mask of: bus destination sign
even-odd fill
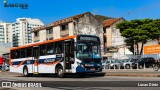
[[[82,40],[89,41],[99,41],[97,37],[87,36],[79,36],[78,40]]]

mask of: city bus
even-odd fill
[[[23,73],[24,76],[30,76],[34,74],[57,74],[60,78],[64,77],[68,73],[75,73],[79,75],[79,76],[83,76],[87,73],[91,73],[100,72],[102,71],[101,54],[100,40],[99,37],[91,35],[75,35],[73,36],[69,36],[52,40],[49,40],[41,42],[30,44],[24,46],[14,47],[10,49],[10,72],[14,72]]]

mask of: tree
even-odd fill
[[[125,41],[127,46],[130,46],[129,50],[130,49],[133,53],[134,51],[134,43],[137,47],[137,54],[142,54],[143,50],[143,46],[147,41],[151,39],[155,39],[160,40],[159,38],[160,36],[160,19],[152,20],[154,19],[146,19],[140,20],[136,19],[138,20],[125,21],[121,23],[117,24],[117,28],[121,29],[120,30],[121,35],[127,39]],[[140,53],[139,50],[139,44],[137,44],[141,42],[142,43]]]

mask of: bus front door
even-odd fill
[[[72,48],[74,47],[73,42],[73,40],[69,40],[71,41],[65,41],[64,44],[64,57],[65,63],[64,61],[65,66],[64,64],[65,70],[64,68],[65,72],[72,72],[71,69],[71,67],[72,61],[71,61],[74,57],[74,53],[72,52],[74,52]]]
[[[38,74],[38,63],[39,51],[39,47],[33,47],[33,54],[32,52],[33,56],[33,61],[34,59],[33,66],[33,72],[34,74]]]

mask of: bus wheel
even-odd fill
[[[62,66],[59,66],[56,70],[57,74],[59,78],[64,78],[65,76],[63,72],[63,70]]]
[[[24,67],[23,72],[23,74],[25,77],[29,76],[28,69],[27,67]]]

